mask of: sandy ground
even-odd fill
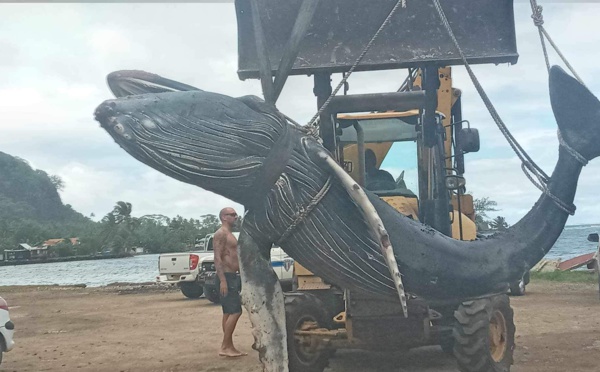
[[[16,348],[6,355],[0,370],[20,372],[55,371],[197,371],[216,372],[239,371],[257,372],[261,370],[256,352],[251,349],[252,339],[249,321],[245,313],[241,318],[235,336],[235,342],[239,349],[251,354],[243,358],[230,359],[218,356],[217,351],[221,339],[220,308],[203,299],[187,300],[179,292],[151,286],[88,288],[54,287],[0,287],[0,295],[8,301],[12,318],[16,325]],[[529,372],[600,371],[600,304],[597,286],[592,285],[531,282],[526,296],[511,299],[515,312],[515,321],[517,328],[514,372]],[[424,371],[433,372],[456,371],[456,365],[452,357],[445,355],[438,346],[411,350],[408,354],[389,354],[360,351],[338,351],[326,372]]]

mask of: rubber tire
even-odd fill
[[[460,372],[509,372],[513,361],[515,328],[514,321],[514,313],[510,305],[510,301],[508,295],[499,295],[493,297],[465,302],[461,304],[454,314],[456,320],[453,332],[455,341],[454,353]],[[490,322],[495,314],[501,315],[504,320],[505,328],[504,340],[505,348],[502,355],[494,360],[492,356],[489,336],[490,328]]]
[[[181,283],[180,284],[180,289],[184,296],[191,299],[196,299],[200,297],[203,293],[203,288],[200,286],[195,282],[183,282]]]
[[[215,304],[219,304],[220,302],[220,294],[218,290],[215,286],[206,286],[205,284],[204,289],[204,293],[206,298],[211,302]]]
[[[299,348],[293,335],[298,326],[305,321],[316,321],[319,327],[331,329],[331,324],[332,320],[325,310],[324,304],[316,297],[307,293],[296,294],[285,297],[286,324],[289,365],[289,372],[323,372],[327,366],[329,359],[333,353],[329,350],[320,351],[316,353],[308,354]]]

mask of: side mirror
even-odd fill
[[[462,128],[459,133],[458,138],[458,145],[460,150],[464,153],[478,152],[480,148],[480,140],[478,130],[474,128]]]
[[[445,180],[446,188],[450,190],[457,190],[465,186],[465,178],[461,176],[455,175],[448,175]]]
[[[597,233],[591,233],[593,234],[589,234],[587,240],[591,242],[599,242],[599,234]]]

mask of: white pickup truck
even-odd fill
[[[200,246],[198,250],[191,252],[160,254],[158,263],[159,269],[159,274],[156,278],[156,282],[178,285],[184,295],[189,298],[198,298],[204,293],[206,297],[213,302],[219,302],[219,297],[218,290],[215,286],[215,282],[216,270],[214,264],[213,234],[208,234],[205,239],[204,245]],[[284,288],[291,287],[293,275],[293,261],[280,247],[273,247],[271,251],[271,259],[273,267]],[[233,235],[238,239],[239,233],[234,231]]]
[[[178,285],[185,296],[189,298],[199,298],[203,293],[203,283],[199,274],[204,261],[208,258],[213,259],[213,255],[212,238],[209,243],[207,238],[204,244],[199,245],[198,250],[191,252],[160,254],[158,261],[159,274],[156,278],[156,282]]]

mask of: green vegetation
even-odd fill
[[[500,216],[498,216],[490,222],[489,223],[490,228],[494,230],[498,230],[501,231],[506,230],[510,227],[509,226],[504,217]]]
[[[186,219],[180,216],[172,218],[161,215],[132,216],[133,205],[124,201],[118,201],[112,210],[104,216],[100,222],[96,222],[72,209],[70,205],[63,205],[58,191],[68,186],[59,176],[49,175],[41,170],[33,170],[26,160],[0,152],[0,222],[0,253],[6,249],[16,249],[20,243],[26,243],[32,246],[38,246],[46,240],[63,237],[63,241],[50,248],[51,255],[60,257],[95,254],[105,252],[118,253],[127,252],[136,247],[142,247],[147,252],[156,253],[188,250],[192,249],[199,239],[216,230],[220,224],[218,218],[211,214],[202,216],[198,219]],[[72,245],[68,238],[78,237],[80,244]]]
[[[560,282],[575,283],[598,283],[598,278],[596,273],[592,271],[577,271],[564,271],[542,272],[531,272],[530,276],[531,280],[539,280]]]
[[[498,216],[491,221],[487,213],[490,212],[494,212],[498,211],[497,206],[497,202],[487,197],[481,198],[474,198],[473,203],[475,214],[475,221],[478,231],[496,230],[501,231],[508,229],[509,225],[506,221],[504,217]]]

